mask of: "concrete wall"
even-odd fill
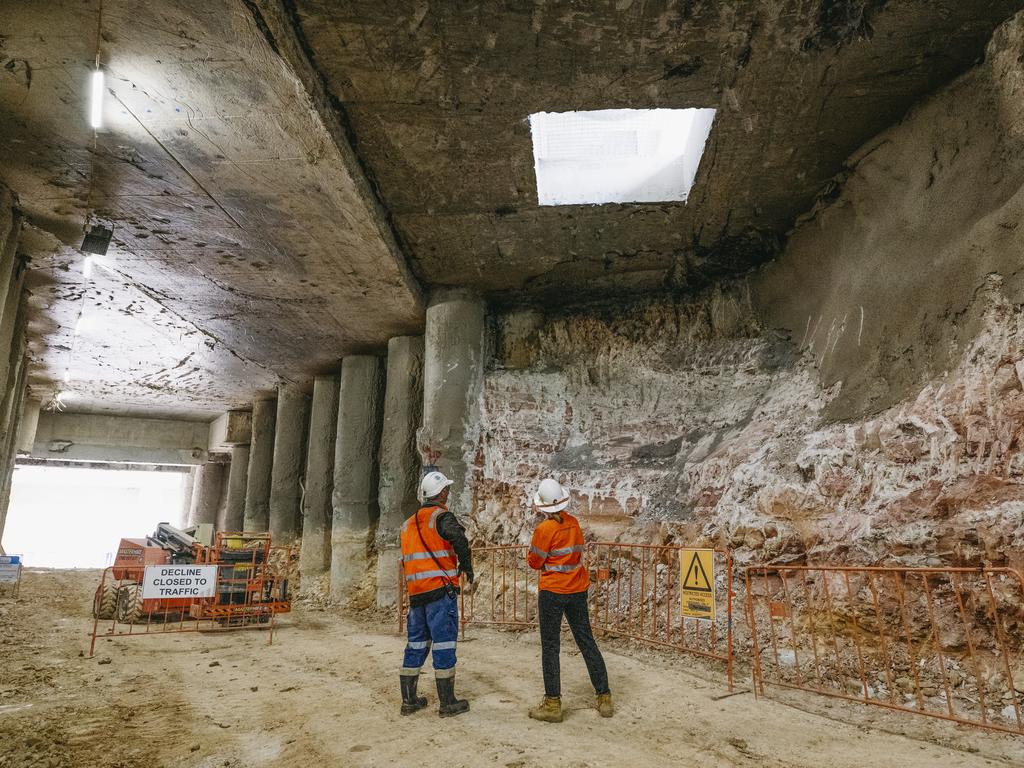
[[[201,422],[125,417],[103,414],[88,414],[43,412],[40,416],[32,456],[39,458],[57,458],[65,460],[121,462],[157,464],[196,465],[206,462],[209,425]]]
[[[988,48],[986,61],[934,97],[922,102],[900,123],[869,142],[848,161],[848,170],[830,191],[831,203],[818,206],[793,232],[784,256],[752,283],[761,316],[770,327],[782,329],[816,361],[826,386],[842,383],[842,390],[829,405],[830,416],[853,418],[879,411],[915,394],[924,383],[952,369],[985,327],[989,303],[983,297],[993,288],[1015,304],[1024,301],[1024,274],[1020,269],[1024,230],[1018,225],[1024,212],[1024,104],[1022,20],[1021,15],[999,28]]]
[[[0,183],[0,539],[2,539],[10,497],[19,434],[25,410],[29,361],[27,353],[27,296],[23,290],[25,263],[17,251],[22,221],[17,209],[15,196]],[[4,551],[0,544],[0,554]]]

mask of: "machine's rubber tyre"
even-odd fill
[[[117,605],[118,588],[112,584],[105,584],[98,587],[94,596],[93,609],[93,617],[100,620],[108,620],[114,618]]]
[[[118,590],[117,603],[117,621],[129,624],[138,623],[142,620],[143,612],[143,599],[141,586],[136,584],[130,584],[122,587]]]

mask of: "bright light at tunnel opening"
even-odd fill
[[[90,126],[94,129],[100,128],[102,124],[102,116],[103,96],[104,74],[102,70],[98,69],[93,72],[91,80]]]
[[[554,113],[542,112],[530,115],[539,204],[544,206],[614,203],[681,202],[686,200],[692,187],[716,111],[711,108],[683,109],[618,109]]]

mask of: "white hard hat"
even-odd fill
[[[452,485],[453,481],[448,478],[442,473],[438,471],[431,471],[422,478],[420,485],[419,499],[421,502],[434,497],[441,493],[444,489]]]
[[[570,494],[553,478],[548,478],[541,481],[538,489],[533,498],[533,505],[545,513],[552,514],[562,511],[570,504]]]

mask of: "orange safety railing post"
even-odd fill
[[[728,686],[728,690],[732,693],[734,684],[733,675],[734,658],[733,647],[733,566],[731,554],[727,552],[725,556],[726,562],[727,584],[726,592],[727,596],[727,647],[726,658]]]

